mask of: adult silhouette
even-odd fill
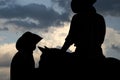
[[[34,80],[33,77],[34,79],[35,65],[35,64],[33,56],[33,51],[35,50],[36,46],[36,45],[42,38],[39,36],[33,33],[29,32],[25,32],[17,41],[16,44],[16,48],[18,51],[13,58],[11,63],[10,80],[27,80],[29,79]]]
[[[92,58],[104,58],[104,55],[102,54],[102,50],[101,46],[103,43],[106,31],[106,28],[105,21],[102,15],[98,14],[95,9],[93,5],[96,1],[97,0],[72,0],[71,4],[71,8],[72,10],[75,14],[72,19],[69,32],[62,47],[62,50],[65,51],[71,46],[69,45],[75,44],[76,48],[75,53],[76,53],[81,56],[81,58],[87,57]]]

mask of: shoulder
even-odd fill
[[[78,13],[76,14],[75,15],[74,13],[73,18],[79,18],[84,16]]]
[[[75,14],[74,16],[73,14],[72,21],[79,21],[84,19],[84,17],[83,16],[79,14]]]
[[[72,20],[77,18],[78,16],[78,14],[74,14],[76,15],[73,15]]]
[[[20,61],[24,59],[22,54],[19,52],[17,52],[13,57],[12,61],[15,62]]]

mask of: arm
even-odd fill
[[[63,52],[67,51],[67,50],[70,46],[72,43],[67,41],[65,41],[61,49]]]
[[[71,23],[69,32],[66,38],[62,48],[61,50],[64,51],[66,51],[70,46],[71,45],[74,43],[75,32],[76,28],[75,26],[76,22],[76,16],[77,15],[73,16]]]

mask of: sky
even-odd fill
[[[29,31],[39,35],[39,36],[43,37],[43,41],[42,39],[37,45],[40,46],[57,47],[61,47],[63,44],[69,30],[70,23],[71,19],[74,14],[71,10],[70,5],[71,0],[0,0],[0,80],[9,80],[10,78],[10,64],[12,59],[14,55],[17,51],[15,47],[15,44],[17,40],[24,32]],[[119,59],[120,59],[120,0],[97,0],[97,1],[94,6],[95,6],[97,12],[103,16],[105,20],[106,24],[106,33],[105,40],[102,46],[103,50],[103,54],[107,57],[113,57]],[[37,47],[36,50],[34,52],[34,57],[36,64],[36,68],[38,65],[37,61],[38,62],[39,61],[41,52],[40,52]],[[75,47],[71,45],[70,50],[73,51],[74,51]]]

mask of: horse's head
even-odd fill
[[[45,46],[44,48],[42,47],[38,47],[42,53],[40,60],[41,59],[39,63],[40,64],[46,64],[50,65],[48,64],[57,65],[65,65],[67,63],[71,63],[69,62],[73,60],[72,56],[73,58],[73,53],[65,52],[64,53],[61,49],[55,48],[49,48]]]
[[[73,58],[72,59],[72,54],[74,53],[64,52],[60,50],[62,49],[54,48],[42,47],[38,47],[42,53],[40,58],[39,65],[39,69],[42,74],[45,73],[45,76],[47,73],[47,75],[51,74],[51,71],[53,75],[60,74],[61,74],[61,75],[56,75],[59,76],[61,77],[62,74],[67,74],[70,73],[68,72],[72,70],[69,70],[73,68],[73,64],[75,67],[74,63],[75,65],[75,62]]]
[[[45,46],[44,48],[39,46],[38,49],[39,47],[39,49],[42,53],[44,55],[54,56],[55,54],[55,56],[58,55],[62,55],[63,53],[60,49],[56,48],[49,48]]]
[[[44,48],[42,47],[38,47],[39,49],[42,53],[41,57],[40,60],[41,58],[40,63],[50,64],[54,64],[59,63],[63,61],[63,57],[65,56],[65,53],[61,53],[63,52],[59,49],[57,48],[49,48],[45,46]]]

